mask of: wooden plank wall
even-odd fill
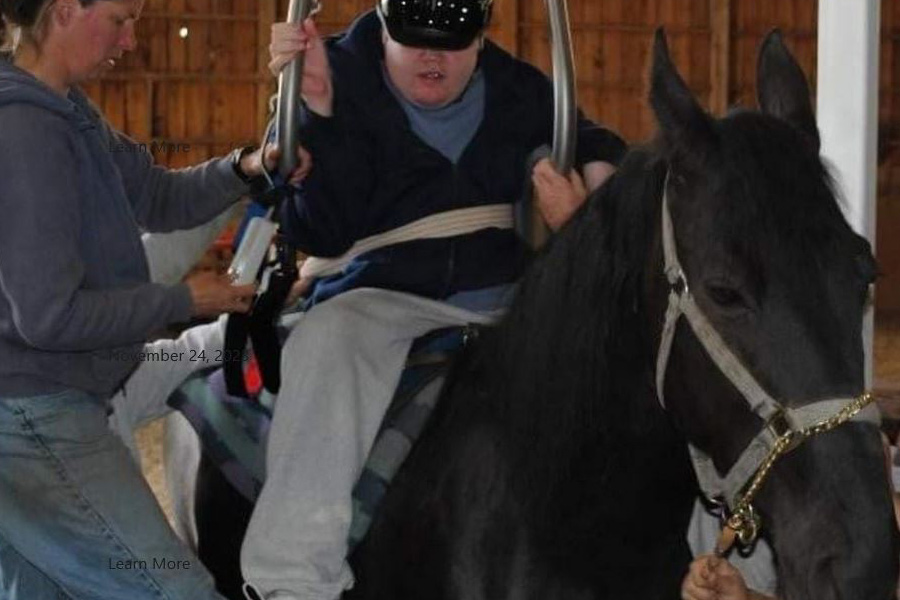
[[[258,47],[262,29],[267,40],[269,23],[261,22],[265,15],[254,2],[243,0],[147,0],[142,17],[137,26],[138,49],[127,56],[114,72],[88,87],[88,91],[112,122],[138,141],[150,145],[158,163],[176,167],[190,165],[215,155],[223,154],[234,147],[251,143],[259,137],[260,110],[258,104],[261,91],[271,86],[271,78],[259,67]]]
[[[879,192],[877,238],[877,255],[882,275],[877,286],[876,299],[878,309],[900,311],[900,236],[897,232],[900,225],[900,0],[882,0],[882,37],[880,65],[879,170]]]
[[[809,79],[813,90],[815,86],[817,51],[817,2],[813,0],[731,0],[731,33],[732,39],[730,103],[750,107],[756,107],[756,65],[758,48],[765,35],[774,28],[778,28]]]
[[[655,127],[644,95],[647,64],[653,32],[659,24],[666,28],[673,57],[691,88],[704,99],[710,95],[710,0],[580,0],[569,3],[575,51],[580,105],[587,114],[618,131],[629,140],[640,140],[648,137]],[[546,71],[550,71],[550,52],[545,8],[542,0],[519,0],[518,55]]]
[[[659,25],[665,28],[674,61],[692,90],[709,109],[718,115],[735,103],[754,105],[756,49],[764,34],[775,26],[781,28],[805,70],[814,77],[816,41],[815,32],[816,0],[569,0],[579,82],[580,105],[592,117],[615,129],[632,142],[652,136],[655,126],[646,98],[647,76],[653,32]],[[549,73],[550,58],[545,11],[542,0],[499,0],[500,4],[516,4],[520,18],[515,48],[520,56]]]
[[[270,23],[285,18],[288,0],[148,0],[138,28],[139,47],[112,73],[87,87],[90,94],[114,124],[141,142],[180,145],[175,151],[156,149],[158,162],[174,166],[188,165],[259,139],[265,122],[267,100],[275,92],[275,82],[266,69]],[[648,139],[656,128],[645,98],[648,61],[653,30],[664,25],[676,64],[695,93],[716,114],[735,104],[754,107],[756,50],[765,32],[778,26],[815,86],[817,0],[569,0],[575,50],[580,104],[586,113],[634,142]],[[877,297],[879,308],[900,310],[900,237],[893,233],[900,215],[900,0],[882,0],[881,133],[878,257],[883,273]],[[550,58],[544,0],[495,0],[495,15],[489,36],[509,51],[549,72]],[[341,30],[357,15],[373,5],[373,0],[325,0],[318,21],[323,33]]]

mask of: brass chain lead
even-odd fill
[[[725,526],[735,532],[740,543],[745,546],[752,544],[759,532],[761,523],[752,503],[777,460],[810,437],[831,431],[850,420],[875,400],[871,393],[866,392],[831,417],[799,431],[791,430],[778,438],[769,454],[757,471],[750,485],[744,493],[736,499],[734,510],[725,522]],[[723,555],[729,548],[719,548]]]

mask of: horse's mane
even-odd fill
[[[525,478],[547,484],[555,478],[565,476],[564,469],[584,448],[586,441],[612,444],[619,435],[643,425],[646,406],[635,399],[648,364],[645,356],[647,331],[639,291],[648,258],[650,241],[654,231],[666,165],[647,149],[629,154],[615,175],[598,191],[535,259],[505,320],[480,348],[480,361],[491,373],[496,389],[491,390],[497,401],[492,403],[493,421],[503,428],[505,441],[515,467]]]

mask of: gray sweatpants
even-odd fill
[[[281,369],[282,385],[275,408],[267,449],[267,478],[253,514],[242,550],[241,562],[244,578],[265,598],[292,598],[333,600],[353,584],[353,576],[345,559],[352,512],[351,490],[358,479],[399,380],[412,340],[430,331],[448,326],[491,323],[496,316],[476,313],[408,294],[376,289],[359,289],[340,295],[309,310],[292,330],[284,346]]]

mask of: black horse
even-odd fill
[[[868,244],[847,226],[818,153],[819,141],[805,78],[776,33],[765,40],[759,60],[760,113],[739,109],[716,121],[702,110],[672,65],[662,34],[656,35],[650,99],[662,133],[652,146],[632,151],[618,170],[536,259],[507,318],[459,357],[434,419],[398,475],[368,536],[351,558],[358,583],[347,597],[378,600],[505,599],[575,600],[676,598],[691,556],[684,539],[697,484],[686,449],[687,440],[708,453],[723,474],[763,424],[713,362],[685,322],[677,325],[665,382],[666,412],[657,403],[656,361],[669,285],[663,273],[661,206],[667,192],[678,253],[697,303],[734,353],[772,396],[794,407],[822,398],[859,395],[864,387],[861,316],[876,269]],[[853,422],[809,440],[777,463],[756,502],[766,537],[775,549],[782,600],[886,600],[893,597],[898,573],[898,545],[878,432],[873,425]]]

